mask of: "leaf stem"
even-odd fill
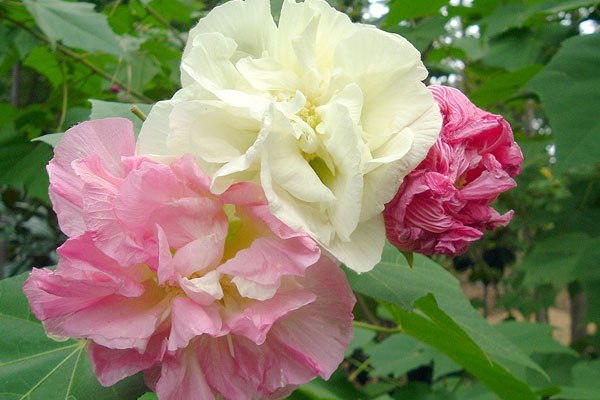
[[[182,48],[186,46],[186,42],[179,36],[181,32],[176,29],[162,16],[153,8],[149,5],[141,1],[140,2],[147,11],[172,32]]]
[[[65,61],[62,59],[60,63],[62,76],[63,77],[62,88],[62,99],[61,112],[59,120],[56,131],[60,133],[63,129],[63,125],[66,117],[67,108],[68,104],[68,87],[67,83],[68,79],[65,68]]]
[[[353,321],[354,326],[378,332],[392,334],[398,333],[402,333],[403,331],[402,327],[399,326],[395,327],[385,327],[364,322],[360,321]]]
[[[358,366],[356,370],[354,370],[348,377],[349,382],[354,382],[360,373],[368,368],[370,362],[370,358],[368,358]]]
[[[144,114],[140,108],[135,105],[133,105],[130,109],[130,111],[142,121],[145,121],[147,117],[146,114]]]

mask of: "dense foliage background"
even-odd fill
[[[512,225],[487,235],[464,255],[453,259],[415,256],[411,266],[394,248],[386,249],[383,262],[370,274],[347,274],[358,296],[355,338],[340,369],[329,382],[313,381],[290,396],[294,399],[530,399],[600,399],[600,335],[600,185],[600,1],[575,0],[395,0],[390,1],[334,0],[331,4],[355,19],[406,36],[422,53],[430,74],[429,82],[459,87],[476,105],[507,117],[525,154],[524,172],[518,179],[519,186],[498,200],[497,208],[516,210]],[[134,102],[146,113],[153,102],[170,97],[179,87],[179,62],[187,31],[217,3],[203,0],[100,0],[84,2],[57,0],[2,0],[0,8],[0,278],[16,277],[0,281],[0,399],[134,399],[147,391],[138,376],[108,390],[98,386],[84,352],[85,344],[78,341],[57,342],[46,338],[42,327],[30,313],[20,289],[27,269],[56,264],[55,248],[64,241],[48,201],[45,165],[61,132],[80,121],[108,116],[124,116],[141,123],[129,110]],[[282,2],[272,2],[275,16]]]

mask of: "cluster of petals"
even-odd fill
[[[457,255],[466,251],[470,243],[481,238],[484,230],[506,225],[512,218],[513,210],[501,215],[490,205],[500,194],[517,185],[513,178],[520,173],[523,157],[519,146],[515,143],[510,125],[500,116],[491,114],[476,107],[457,89],[440,86],[429,87],[439,105],[444,120],[440,136],[422,163],[406,177],[394,199],[387,205],[384,214],[388,239],[400,249],[427,254],[440,254]]]
[[[135,155],[135,141],[130,121],[113,118],[82,123],[66,132],[48,168],[51,182],[50,193],[61,227],[70,238],[58,251],[61,259],[55,271],[35,268],[23,287],[33,311],[51,336],[89,339],[89,353],[101,384],[109,386],[128,376],[144,370],[147,383],[164,400],[283,398],[296,387],[319,375],[327,379],[341,361],[352,334],[352,308],[355,300],[341,269],[325,255],[308,235],[294,232],[270,213],[262,190],[253,183],[236,183],[217,196],[210,191],[211,180],[198,166],[192,155],[185,155],[165,164]]]
[[[352,23],[346,15],[335,10],[324,0],[284,1],[277,25],[271,15],[269,0],[233,0],[215,8],[191,30],[182,61],[182,87],[171,100],[156,103],[141,131],[137,151],[155,159],[192,153],[213,180],[211,191],[221,194],[234,183],[253,180],[263,187],[272,214],[296,231],[306,232],[339,260],[358,272],[369,271],[380,259],[386,236],[382,211],[396,193],[403,178],[423,160],[439,134],[441,116],[433,97],[422,82],[427,73],[417,50],[403,38],[366,25]]]

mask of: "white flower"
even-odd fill
[[[333,9],[324,0],[284,1],[278,25],[272,19],[269,0],[234,0],[214,9],[191,30],[182,61],[182,88],[172,99],[156,104],[144,125],[138,143],[138,153],[166,156],[192,153],[214,180],[212,191],[219,193],[238,181],[256,181],[262,184],[273,214],[295,230],[307,232],[326,249],[349,267],[359,272],[369,271],[380,259],[385,238],[382,210],[395,194],[403,177],[418,165],[436,139],[441,126],[441,116],[431,94],[421,82],[427,75],[418,51],[402,37],[369,26],[352,23],[347,16]]]

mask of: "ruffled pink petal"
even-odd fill
[[[113,282],[89,282],[70,279],[57,274],[53,271],[46,269],[40,269],[34,268],[24,285],[23,289],[30,302],[32,310],[38,319],[42,321],[72,313],[89,306],[95,303],[104,297],[113,294],[118,290],[115,286]]]
[[[305,278],[300,281],[304,288],[318,294],[317,300],[288,315],[272,327],[267,340],[271,346],[278,349],[278,355],[292,358],[304,368],[317,373],[325,379],[329,378],[343,359],[345,350],[353,335],[352,314],[355,298],[342,270],[326,257],[322,257],[320,261],[312,267],[308,269]],[[298,384],[305,383],[298,378],[305,376],[306,372],[295,369],[283,371],[286,376],[285,382],[289,384]]]
[[[72,168],[72,162],[93,155],[98,156],[103,162],[105,168],[114,176],[123,176],[124,170],[121,164],[121,156],[134,155],[135,143],[132,124],[128,119],[118,118],[104,119],[84,122],[66,131],[64,136],[54,150],[54,157],[48,165],[48,171],[50,178],[50,195],[62,230],[70,237],[76,236],[84,232],[85,227],[81,213],[83,202],[82,194],[83,184]]]
[[[259,345],[264,342],[269,331],[273,325],[279,320],[292,312],[302,308],[315,301],[318,297],[313,293],[304,289],[292,288],[290,290],[278,292],[275,296],[265,301],[253,302],[239,313],[231,313],[226,320],[226,324],[234,334],[246,337]]]
[[[175,355],[166,357],[161,364],[160,376],[156,384],[156,392],[160,400],[213,400],[215,397],[207,383],[202,370],[199,364],[199,357],[192,347],[178,351]]]
[[[312,243],[310,248],[305,247],[305,242],[294,238],[287,240],[277,240],[269,238],[260,238],[253,241],[249,247],[238,252],[234,258],[230,259],[218,268],[221,273],[230,275],[235,277],[233,281],[242,296],[259,300],[271,298],[279,286],[282,277],[287,275],[300,276],[304,274],[306,268],[314,263],[319,255],[319,250]]]
[[[196,303],[192,300],[184,297],[177,297],[172,301],[171,322],[171,330],[168,342],[168,350],[173,351],[187,346],[192,338],[205,334],[211,336],[222,336],[227,332],[222,329],[222,321],[217,306],[202,306]]]
[[[169,302],[159,290],[154,288],[149,284],[142,296],[131,298],[115,295],[106,296],[90,306],[64,316],[46,320],[45,325],[47,331],[61,336],[77,338],[88,338],[103,346],[116,349],[135,349],[141,352],[145,350],[148,342],[158,328],[168,315],[169,307]]]
[[[95,373],[100,383],[104,386],[111,386],[123,379],[144,370],[150,369],[155,365],[160,362],[166,350],[166,342],[164,333],[160,333],[153,336],[150,340],[144,352],[141,353],[134,349],[112,349],[97,344],[93,342],[89,342],[88,347],[88,353],[92,361]]]
[[[222,210],[223,203],[214,196],[208,196],[202,192],[198,193],[181,181],[169,166],[148,163],[128,175],[122,186],[118,198],[114,201],[115,214],[124,226],[130,231],[142,237],[148,237],[153,235],[155,224],[160,225],[166,234],[170,245],[175,248],[179,248],[209,232],[219,240],[224,240],[227,233],[227,225],[226,217]]]
[[[492,229],[507,223],[513,213],[500,216],[490,205],[500,194],[516,185],[512,177],[519,173],[523,155],[514,140],[510,125],[500,116],[491,114],[477,108],[457,89],[432,85],[430,89],[439,105],[444,121],[439,139],[431,148],[425,160],[405,178],[394,199],[385,206],[384,217],[388,239],[400,249],[428,254],[439,254],[458,255],[467,250],[469,244],[482,236],[484,229]]]

